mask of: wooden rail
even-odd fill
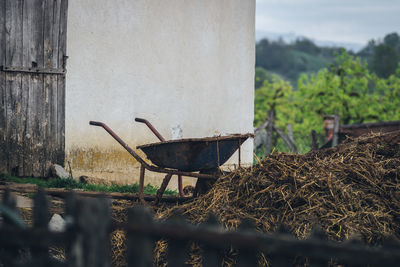
[[[84,197],[100,197],[104,196],[113,199],[121,199],[126,200],[139,201],[140,199],[139,195],[136,193],[101,192],[74,190],[74,192],[77,196]],[[18,184],[14,184],[13,186],[8,188],[7,185],[0,185],[0,191],[7,188],[11,191],[22,193],[36,193],[39,187],[34,185],[30,187],[17,186]],[[48,195],[61,198],[67,198],[71,194],[71,190],[60,188],[47,188],[42,190]],[[193,199],[193,197],[164,196],[160,200],[161,203],[181,203],[186,202]],[[156,201],[156,195],[144,194],[144,200],[149,201]]]

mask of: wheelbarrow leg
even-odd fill
[[[140,172],[139,189],[139,198],[142,203],[146,203],[145,202],[143,194],[144,182],[145,169],[143,165],[142,164],[140,168]]]
[[[181,175],[178,175],[178,186],[179,196],[182,197],[184,196],[183,190],[182,177]]]
[[[167,174],[163,180],[163,181],[159,189],[157,190],[155,204],[159,203],[166,188],[167,187],[170,180],[172,176],[172,174]]]
[[[199,177],[197,180],[193,194],[193,197],[197,197],[206,193],[210,190],[216,181],[216,179],[200,179]],[[200,173],[211,174],[215,176],[215,178],[216,178],[220,175],[220,171],[218,167],[214,169],[209,170],[205,171],[200,171]]]

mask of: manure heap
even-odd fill
[[[348,141],[334,148],[311,152],[301,155],[278,153],[267,156],[263,161],[250,169],[242,169],[219,179],[208,193],[186,204],[169,210],[159,215],[163,218],[168,217],[177,210],[195,223],[203,222],[210,213],[214,213],[227,228],[237,228],[244,219],[252,220],[259,231],[266,232],[274,231],[282,224],[298,238],[306,238],[310,233],[311,229],[317,226],[325,231],[330,240],[344,240],[354,235],[360,236],[366,243],[379,244],[388,236],[400,237],[400,132],[393,132],[388,134],[368,136]]]

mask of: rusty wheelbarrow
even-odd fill
[[[182,176],[199,178],[195,190],[196,192],[200,183],[205,180],[216,180],[220,175],[219,167],[227,161],[237,149],[239,153],[238,162],[240,167],[241,146],[249,137],[253,137],[253,134],[236,134],[224,136],[201,138],[194,138],[166,141],[154,127],[146,119],[136,118],[135,121],[145,123],[161,142],[143,145],[136,147],[143,151],[152,164],[149,164],[143,159],[132,149],[115,133],[105,124],[101,122],[89,121],[90,125],[102,127],[119,143],[141,164],[140,170],[139,191],[139,197],[144,203],[143,191],[145,170],[166,174],[161,186],[157,192],[156,198],[156,202],[159,202],[172,176],[177,174],[179,193],[183,197],[182,182]]]

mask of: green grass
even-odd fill
[[[0,180],[10,182],[25,184],[33,184],[37,185],[42,188],[64,188],[69,190],[72,189],[80,189],[86,191],[106,192],[108,193],[112,192],[127,193],[137,193],[139,187],[137,183],[132,185],[115,185],[117,184],[110,185],[88,184],[82,183],[70,178],[69,179],[51,178],[47,179],[43,178],[26,177],[22,177],[24,178],[7,175],[0,176]],[[149,184],[144,187],[144,194],[156,194],[158,188]],[[167,189],[164,193],[166,195],[174,195],[178,193],[172,190]]]

